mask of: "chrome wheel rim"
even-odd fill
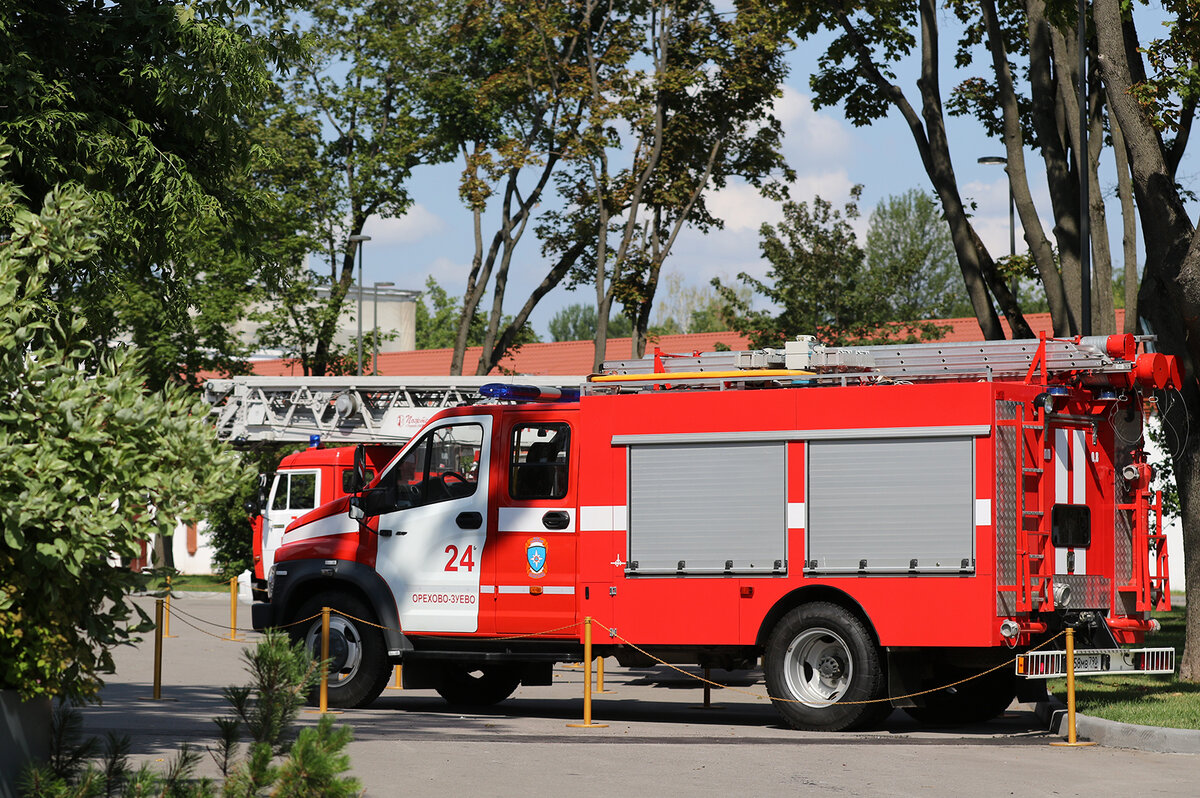
[[[791,695],[806,706],[815,707],[824,707],[837,702],[845,696],[854,676],[853,661],[849,647],[840,635],[826,628],[812,628],[802,632],[793,639],[785,653],[784,673],[786,684]]]
[[[328,678],[328,686],[332,688],[341,686],[351,681],[361,668],[363,661],[363,646],[361,636],[352,622],[342,616],[331,613],[329,621],[329,650],[330,662]],[[311,627],[306,636],[306,646],[314,660],[319,660],[321,653],[321,624],[318,622]]]

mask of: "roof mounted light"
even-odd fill
[[[579,400],[580,392],[575,389],[562,389],[551,387],[497,383],[489,383],[481,386],[478,391],[482,396],[494,399],[521,402],[574,402]]]

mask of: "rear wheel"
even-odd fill
[[[838,731],[873,725],[889,714],[892,708],[886,698],[886,687],[879,650],[863,622],[840,606],[825,601],[797,607],[783,616],[770,635],[764,656],[764,667],[768,689],[778,710],[793,728],[805,730]]]
[[[941,689],[923,696],[924,706],[906,707],[904,712],[925,725],[959,725],[985,722],[1001,714],[1012,702],[1016,694],[1017,677],[1008,665],[951,687]],[[934,669],[934,678],[937,684],[945,684],[967,678],[980,671],[945,666]]]
[[[441,696],[452,705],[478,706],[488,706],[496,704],[508,698],[520,684],[521,678],[520,672],[512,666],[494,664],[478,666],[447,664],[442,671],[436,689]]]
[[[323,607],[330,606],[329,643],[328,705],[335,707],[347,708],[364,706],[374,701],[384,689],[391,671],[386,655],[386,647],[382,632],[374,623],[374,614],[359,598],[343,592],[323,592],[303,602],[295,616],[296,620],[313,618],[305,623],[290,627],[293,639],[303,640],[314,661],[320,659],[322,624],[320,616]],[[316,703],[319,699],[319,685],[310,693],[309,702]]]

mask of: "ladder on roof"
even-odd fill
[[[307,442],[317,434],[325,444],[381,443],[402,444],[411,438],[435,413],[444,408],[481,401],[478,390],[485,383],[509,382],[559,388],[578,388],[584,377],[492,377],[411,376],[325,377],[275,377],[247,376],[208,380],[205,384],[205,398],[211,405],[219,439],[239,443],[262,442]]]
[[[802,384],[899,381],[1027,379],[1039,370],[1047,381],[1053,375],[1078,374],[1086,377],[1133,372],[1134,360],[1109,354],[1109,336],[1095,336],[1078,339],[1030,339],[966,342],[929,343],[857,347],[826,347],[803,335],[780,349],[695,353],[679,356],[659,352],[639,360],[606,361],[603,367],[604,375],[591,378],[588,391],[595,393],[606,389],[648,387],[662,374],[674,385],[704,386],[772,382],[779,384],[798,382]]]

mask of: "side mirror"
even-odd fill
[[[269,498],[270,490],[270,483],[274,474],[262,473],[259,476],[259,487],[257,497],[257,503],[258,507],[253,514],[259,514],[262,508],[266,507]]]
[[[353,520],[360,521],[410,507],[412,502],[405,500],[400,500],[396,488],[392,487],[381,487],[366,491],[358,495],[349,497],[348,515]]]
[[[356,446],[354,456],[354,477],[353,493],[360,493],[367,484],[365,445],[361,443]]]
[[[367,517],[361,505],[361,500],[359,496],[350,496],[349,501],[348,514],[350,519],[361,522]]]

